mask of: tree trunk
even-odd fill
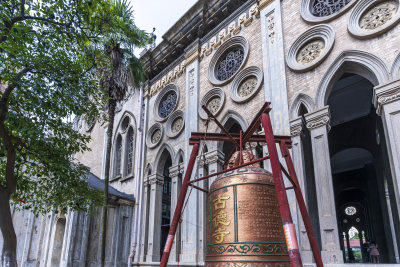
[[[3,237],[4,242],[2,251],[1,262],[3,267],[17,267],[16,250],[17,245],[17,241],[15,232],[12,220],[9,199],[10,195],[8,193],[4,188],[0,188],[0,227]]]
[[[105,159],[104,187],[104,200],[102,208],[102,218],[101,241],[101,267],[104,267],[105,263],[105,249],[106,241],[107,219],[108,195],[108,189],[110,173],[111,157],[112,138],[115,113],[116,101],[111,98],[108,102],[108,114],[109,122],[107,130],[106,152]]]

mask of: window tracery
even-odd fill
[[[297,58],[297,62],[301,64],[306,64],[311,62],[320,56],[324,48],[324,44],[323,40],[313,40],[301,48],[298,53]]]
[[[221,81],[227,80],[228,79],[232,77],[240,67],[243,61],[244,57],[244,52],[242,48],[235,48],[227,53],[226,56],[221,59],[220,60],[217,64],[216,73],[216,78]]]
[[[159,115],[161,118],[165,118],[174,110],[177,100],[177,94],[173,91],[172,91],[168,94],[161,100],[159,108]]]
[[[240,85],[238,91],[238,95],[242,97],[245,97],[249,95],[256,89],[257,83],[258,82],[256,77],[249,77],[249,78],[243,81]]]
[[[380,3],[366,12],[361,18],[360,21],[360,28],[368,30],[373,30],[385,24],[392,19],[395,15],[398,9],[398,6],[396,2],[392,1],[386,1],[381,3]]]
[[[338,12],[353,0],[314,0],[311,7],[311,14],[317,17],[324,17],[329,16]]]

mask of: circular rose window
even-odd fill
[[[249,46],[248,42],[244,37],[240,36],[235,36],[227,40],[217,49],[210,62],[208,73],[209,78],[210,82],[216,85],[222,85],[227,83],[232,80],[235,75],[244,65],[246,60],[249,53]]]
[[[244,57],[244,53],[243,49],[239,48],[237,48],[230,51],[225,55],[221,58],[217,64],[216,73],[216,78],[221,81],[227,80],[228,79],[232,77],[240,67],[243,61]]]
[[[146,138],[146,143],[147,147],[152,148],[156,147],[161,141],[163,137],[163,129],[161,124],[160,123],[156,123],[148,130]]]
[[[177,137],[183,130],[184,128],[185,123],[184,118],[184,114],[182,110],[175,110],[170,116],[166,123],[166,133],[168,137],[173,138]]]
[[[170,84],[165,87],[162,90],[157,97],[154,103],[154,107],[153,111],[155,116],[156,121],[165,121],[175,109],[177,106],[179,98],[179,91],[177,87],[173,84]]]
[[[219,88],[213,88],[203,97],[200,103],[199,110],[198,109],[199,114],[202,119],[207,119],[208,115],[206,113],[201,106],[205,105],[208,110],[215,116],[219,114],[219,113],[222,109],[225,99],[225,95],[223,91]]]

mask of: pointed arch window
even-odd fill
[[[133,131],[132,127],[129,127],[127,135],[127,139],[126,142],[127,146],[126,150],[127,155],[126,160],[126,175],[128,175],[132,174],[133,170],[133,163],[134,145],[134,138]]]
[[[114,176],[119,176],[121,173],[121,166],[122,148],[122,138],[120,134],[119,134],[116,141],[115,158],[115,169]]]
[[[114,156],[112,170],[112,178],[117,179],[122,178],[122,180],[133,178],[134,174],[135,142],[135,127],[134,118],[128,113],[122,117],[115,131],[114,148]]]

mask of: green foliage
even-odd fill
[[[57,209],[59,207],[70,207],[74,209],[84,209],[94,202],[99,204],[102,197],[98,192],[87,185],[85,179],[88,169],[72,159],[74,155],[88,150],[89,137],[78,132],[73,126],[73,119],[82,116],[93,118],[99,116],[99,107],[104,107],[108,96],[107,91],[99,89],[99,80],[96,75],[96,71],[102,62],[109,62],[104,49],[105,45],[112,46],[118,41],[122,49],[129,54],[125,61],[128,66],[132,62],[139,66],[138,59],[133,56],[133,46],[142,46],[147,43],[148,38],[146,33],[137,29],[133,22],[131,9],[126,7],[126,1],[95,0],[58,0],[24,1],[2,0],[0,6],[0,114],[0,187],[8,190],[12,197],[26,200],[25,207],[36,213]],[[132,74],[139,83],[143,72],[135,70]],[[13,171],[13,180],[5,177]],[[12,157],[13,148],[15,152],[15,163]],[[14,190],[12,185],[15,179],[16,185]],[[12,163],[12,168],[6,166]]]

